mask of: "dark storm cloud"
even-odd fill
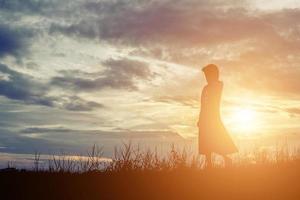
[[[5,78],[0,79],[0,95],[8,98],[13,100],[17,100],[26,104],[41,105],[51,107],[57,107],[72,111],[90,111],[94,109],[103,107],[103,105],[96,102],[91,101],[87,101],[83,99],[73,95],[59,96],[47,96],[50,91],[50,87],[45,83],[35,81],[33,77],[21,73],[13,70],[6,66],[7,65],[0,64],[0,71]]]
[[[28,44],[27,39],[28,39],[32,36],[32,32],[28,29],[24,28],[13,28],[7,25],[0,24],[0,58],[6,55],[10,55],[17,56],[15,57],[21,56],[26,52]]]
[[[73,73],[68,73],[64,72],[63,76],[58,76],[53,78],[51,82],[53,86],[57,86],[62,88],[85,92],[97,90],[100,90],[104,88],[121,89],[130,90],[134,90],[138,89],[135,82],[136,79],[149,80],[152,78],[153,74],[146,63],[139,61],[127,59],[116,60],[114,59],[110,59],[102,63],[106,68],[104,72],[100,74],[95,78],[82,78],[82,73],[77,72],[77,75]]]

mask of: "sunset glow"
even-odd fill
[[[300,84],[299,49],[300,5],[294,1],[223,1],[204,1],[192,0],[172,1],[168,0],[142,1],[128,0],[128,2],[103,0],[63,0],[37,1],[5,0],[0,11],[0,92],[1,122],[0,149],[7,153],[32,153],[34,149],[47,153],[66,148],[71,151],[82,152],[94,143],[111,148],[122,141],[131,139],[149,145],[175,143],[179,144],[189,142],[195,151],[198,135],[197,122],[201,105],[199,96],[207,83],[201,68],[210,63],[214,63],[220,68],[220,80],[224,83],[220,112],[225,126],[231,136],[250,145],[256,143],[263,147],[275,145],[279,138],[293,138],[294,143],[300,142]]]
[[[254,109],[248,108],[239,108],[235,110],[232,115],[232,120],[234,124],[233,127],[234,128],[240,131],[240,133],[248,133],[248,134],[258,129],[257,124],[258,119],[257,118],[257,114]]]

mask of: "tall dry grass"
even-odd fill
[[[158,153],[157,149],[153,150],[148,149],[142,150],[139,145],[134,145],[131,143],[124,143],[119,147],[115,148],[113,157],[110,159],[103,159],[104,153],[103,148],[95,145],[87,152],[87,156],[69,156],[63,153],[59,155],[53,155],[51,159],[49,159],[47,167],[41,166],[41,156],[37,151],[35,154],[33,164],[33,171],[64,172],[74,173],[99,172],[109,172],[132,171],[168,171],[181,169],[189,169],[198,170],[205,169],[205,158],[194,153],[188,152],[185,148],[181,149],[177,148],[173,144],[170,148],[167,154],[163,156]],[[241,153],[232,158],[234,164],[229,167],[241,167],[257,165],[276,165],[293,162],[300,159],[300,151],[296,150],[291,152],[287,146],[281,146],[272,151],[265,149],[259,149],[252,151],[254,152]],[[227,167],[221,157],[215,156],[213,162],[213,168],[222,168]]]

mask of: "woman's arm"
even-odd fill
[[[201,112],[203,111],[203,108],[206,97],[206,88],[208,87],[205,86],[202,91],[201,94],[200,105],[200,109],[198,119],[197,126],[200,127]]]

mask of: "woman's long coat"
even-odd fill
[[[204,87],[201,96],[201,111],[200,111],[198,127],[199,127],[199,154],[206,154],[214,152],[219,154],[224,155],[237,152],[238,150],[227,131],[222,122],[220,115],[220,103],[223,87],[223,83],[219,81],[214,83],[209,84]]]

